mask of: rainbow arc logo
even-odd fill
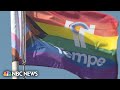
[[[94,34],[95,26],[96,25],[91,25],[89,26],[86,24],[82,22],[74,22],[67,20],[66,19],[65,26],[66,28],[70,28],[71,32],[72,30],[73,35],[74,43],[76,47],[86,48],[86,46],[84,38],[85,32],[87,32],[91,34]]]

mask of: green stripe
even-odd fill
[[[110,58],[108,59],[116,60],[116,50],[113,50],[109,51],[104,49],[98,48],[93,47],[92,45],[86,44],[86,48],[79,48],[74,46],[74,41],[72,40],[67,39],[55,36],[49,35],[46,36],[46,37],[41,40],[43,40],[49,43],[50,44],[54,45],[58,47],[63,48],[68,51],[71,51],[84,53],[97,56],[101,56],[105,58]]]

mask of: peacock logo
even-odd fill
[[[12,76],[12,73],[9,71],[4,71],[3,74],[3,76],[7,77],[8,76]]]
[[[74,42],[76,47],[86,48],[86,46],[84,38],[85,32],[87,32],[93,34],[94,34],[95,26],[96,25],[91,25],[89,26],[83,22],[74,22],[66,20],[65,25],[66,28],[70,28],[71,32],[72,30]]]

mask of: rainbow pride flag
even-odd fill
[[[117,51],[118,30],[117,32],[118,25],[118,21],[113,17],[109,15],[94,11],[27,11],[26,20],[27,20],[26,45],[27,45],[26,52],[26,57],[27,65],[43,66],[48,67],[63,69],[67,70],[75,74],[81,78],[86,79],[116,79],[118,74],[118,69],[117,56],[116,49]],[[12,48],[12,56],[20,60],[19,53],[20,52],[15,49],[17,48]],[[13,53],[17,52],[18,54],[16,55]],[[13,40],[15,41],[19,41],[19,37],[18,40]]]

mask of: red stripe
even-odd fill
[[[32,11],[29,12],[28,10],[27,15],[29,16],[34,20],[36,21],[45,23],[53,25],[60,26],[64,27],[66,20],[72,21],[75,22],[83,22],[87,24],[89,26],[91,24],[97,25],[96,26],[95,33],[96,35],[107,36],[117,36],[118,34],[117,28],[118,26],[118,21],[113,17],[109,15],[98,12],[92,11],[34,11],[30,12]]]

